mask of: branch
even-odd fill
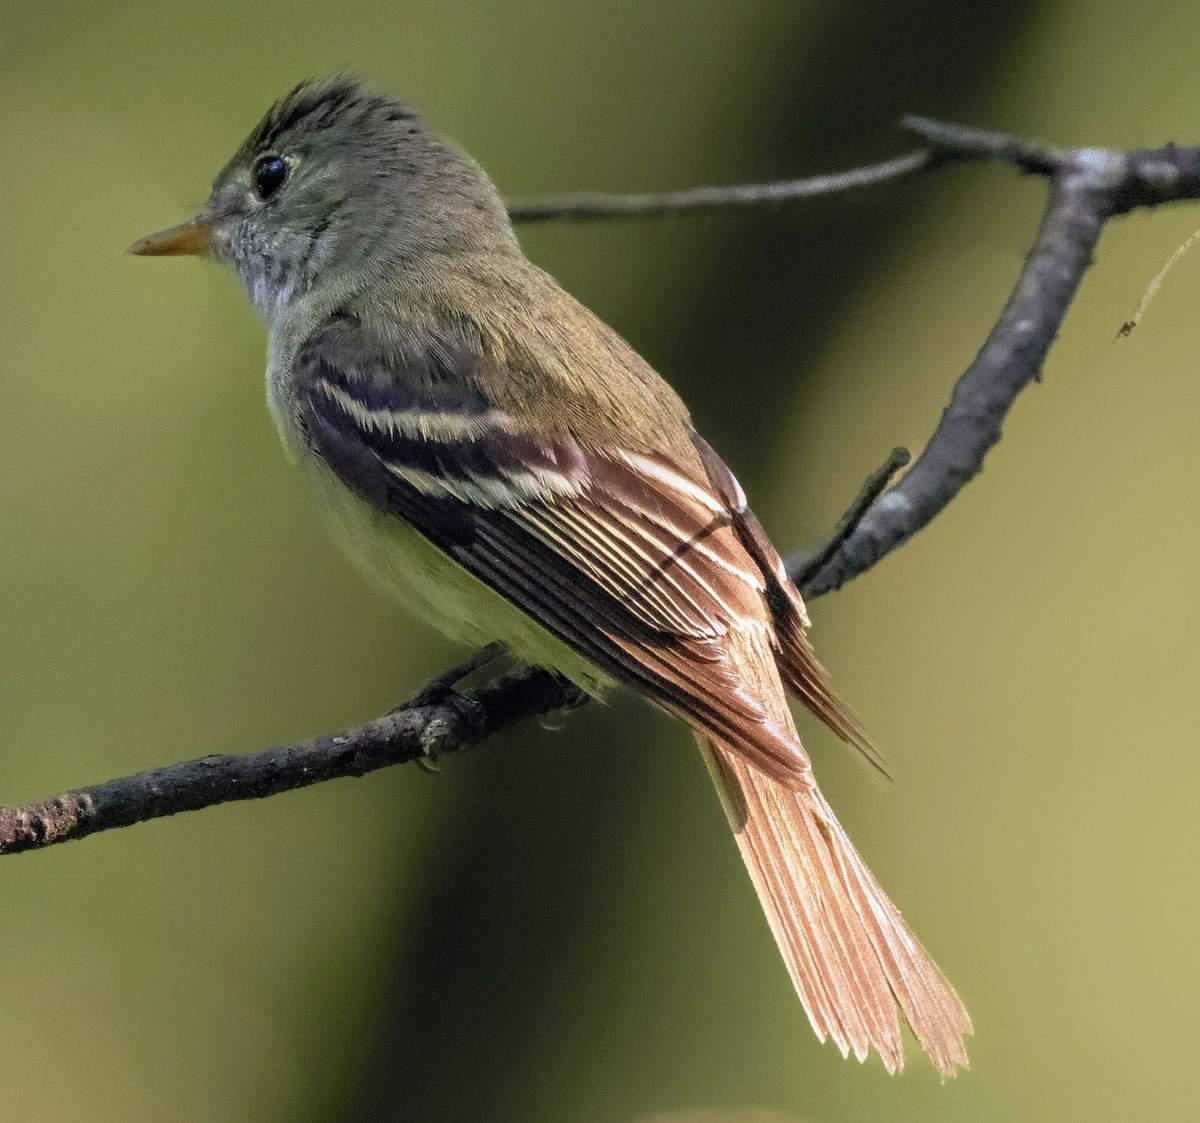
[[[607,194],[590,192],[512,200],[507,204],[509,216],[515,224],[567,220],[580,222],[607,219],[642,219],[781,204],[897,182],[915,177],[947,160],[949,156],[923,149],[888,161],[844,172],[795,180],[758,184],[704,187],[664,193]]]
[[[789,574],[806,599],[813,599],[813,581],[861,523],[867,512],[893,481],[897,474],[911,462],[911,455],[906,448],[896,447],[882,466],[867,478],[858,495],[829,536],[795,552],[786,561]]]
[[[582,195],[518,202],[509,207],[515,221],[661,216],[780,202],[904,180],[954,161],[1000,162],[1049,180],[1049,200],[1038,235],[1009,301],[974,361],[958,380],[948,406],[929,443],[895,486],[887,486],[908,455],[899,449],[869,481],[830,537],[798,555],[788,568],[807,599],[825,594],[869,569],[933,519],[980,469],[987,451],[999,440],[1002,423],[1020,391],[1040,374],[1041,366],[1072,301],[1107,221],[1132,209],[1200,198],[1200,148],[1165,148],[1124,153],[1102,149],[1070,150],[964,127],[908,117],[904,126],[924,140],[926,148],[898,159],[849,172],[784,183],[629,196]],[[497,654],[486,648],[469,662],[437,678],[397,711],[366,724],[312,740],[242,756],[210,756],[79,789],[40,803],[0,809],[0,855],[41,848],[105,830],[240,799],[259,798],[339,777],[359,776],[382,767],[464,751],[526,718],[579,704],[577,691],[546,671],[522,667],[482,686],[460,691],[454,685]]]
[[[212,755],[71,791],[38,804],[0,809],[0,855],[38,849],[103,831],[233,801],[261,798],[341,777],[358,776],[395,764],[431,759],[470,748],[525,718],[569,705],[569,688],[552,674],[531,668],[522,668],[461,695],[445,691],[426,697],[424,692],[392,713],[358,726],[302,742],[245,755]],[[473,670],[473,659],[462,670]]]
[[[1066,150],[910,117],[904,124],[932,143],[978,159],[999,160],[1050,179],[1049,199],[1038,234],[1010,298],[978,354],[956,384],[949,404],[925,449],[898,484],[872,503],[818,571],[809,573],[810,596],[834,590],[870,568],[928,524],[981,469],[987,452],[999,441],[1004,420],[1021,390],[1040,376],[1042,365],[1089,265],[1106,221],[1135,208],[1200,198],[1200,148],[1166,148],[1122,153],[1101,149]]]

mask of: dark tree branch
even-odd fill
[[[44,802],[0,810],[0,854],[17,853],[83,837],[109,829],[233,801],[261,798],[341,777],[360,776],[390,765],[431,759],[468,749],[524,718],[561,708],[574,700],[569,687],[548,672],[523,667],[488,683],[460,694],[449,690],[450,673],[439,676],[410,702],[387,715],[361,725],[299,743],[244,755],[213,755],[152,770],[65,793]],[[458,669],[460,678],[477,668],[474,657]]]
[[[1105,222],[1136,207],[1200,198],[1200,148],[1143,150],[1126,154],[1100,149],[1069,151],[963,129],[963,148],[981,158],[1010,161],[1021,169],[1050,177],[1049,199],[1036,240],[1010,298],[976,358],[958,380],[948,406],[925,449],[899,483],[871,504],[818,571],[809,572],[810,596],[832,591],[865,571],[928,524],[981,469],[987,452],[1000,440],[1002,424],[1020,391],[1040,376],[1042,366],[1094,254]],[[911,118],[905,124],[939,146],[953,145],[957,127]]]
[[[981,468],[986,454],[1001,438],[1001,425],[1020,391],[1039,375],[1043,361],[1090,262],[1104,223],[1111,213],[1109,168],[1082,166],[1054,175],[1050,201],[1036,242],[1015,289],[983,347],[956,384],[949,404],[928,444],[901,481],[872,504],[812,578],[814,592],[834,590],[873,565],[927,524]]]
[[[514,203],[509,210],[516,221],[660,216],[784,201],[904,180],[951,161],[998,161],[1050,180],[1049,200],[1036,241],[1007,304],[980,351],[954,388],[949,405],[922,455],[894,486],[887,486],[908,455],[899,450],[872,476],[831,537],[797,556],[789,568],[806,598],[818,597],[866,571],[933,519],[980,469],[986,453],[1000,438],[1002,423],[1021,389],[1036,379],[1109,219],[1132,209],[1200,198],[1200,148],[1165,148],[1124,153],[1102,149],[1069,150],[959,126],[908,117],[904,125],[929,147],[896,160],[854,171],[781,184],[702,189],[655,196],[573,196]],[[578,694],[565,682],[539,669],[520,668],[482,686],[459,691],[453,685],[497,654],[489,648],[459,668],[437,678],[400,709],[375,721],[313,740],[242,756],[210,756],[79,789],[40,803],[0,809],[0,855],[44,847],[113,828],[240,799],[259,798],[339,777],[358,776],[383,767],[467,750],[525,718],[578,704]]]

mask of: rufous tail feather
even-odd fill
[[[943,1079],[968,1066],[964,1036],[973,1032],[969,1016],[953,989],[914,936],[856,851],[816,785],[798,791],[784,788],[732,751],[703,737],[698,737],[752,880],[799,997],[819,1038],[832,1038],[844,1056],[852,1052],[861,1062],[874,1047],[891,1073],[904,1067],[901,1013]]]

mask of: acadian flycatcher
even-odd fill
[[[519,658],[562,674],[591,696],[623,684],[689,724],[696,734],[788,970],[817,1035],[863,1060],[873,1045],[890,1072],[903,1066],[900,1012],[944,1078],[966,1063],[967,1012],[853,847],[819,790],[787,705],[788,690],[841,737],[875,760],[875,749],[831,688],[807,641],[805,605],[732,474],[695,430],[678,396],[628,345],[523,255],[498,193],[475,162],[425,125],[413,109],[348,75],[302,83],[273,106],[219,175],[199,216],[134,244],[135,255],[203,255],[230,265],[268,327],[267,398],[284,445],[315,487],[350,555],[372,578],[458,640],[475,645],[500,640]]]

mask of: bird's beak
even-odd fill
[[[142,256],[211,256],[214,244],[214,230],[210,221],[202,215],[184,223],[149,235],[132,244],[127,251],[131,254]]]

